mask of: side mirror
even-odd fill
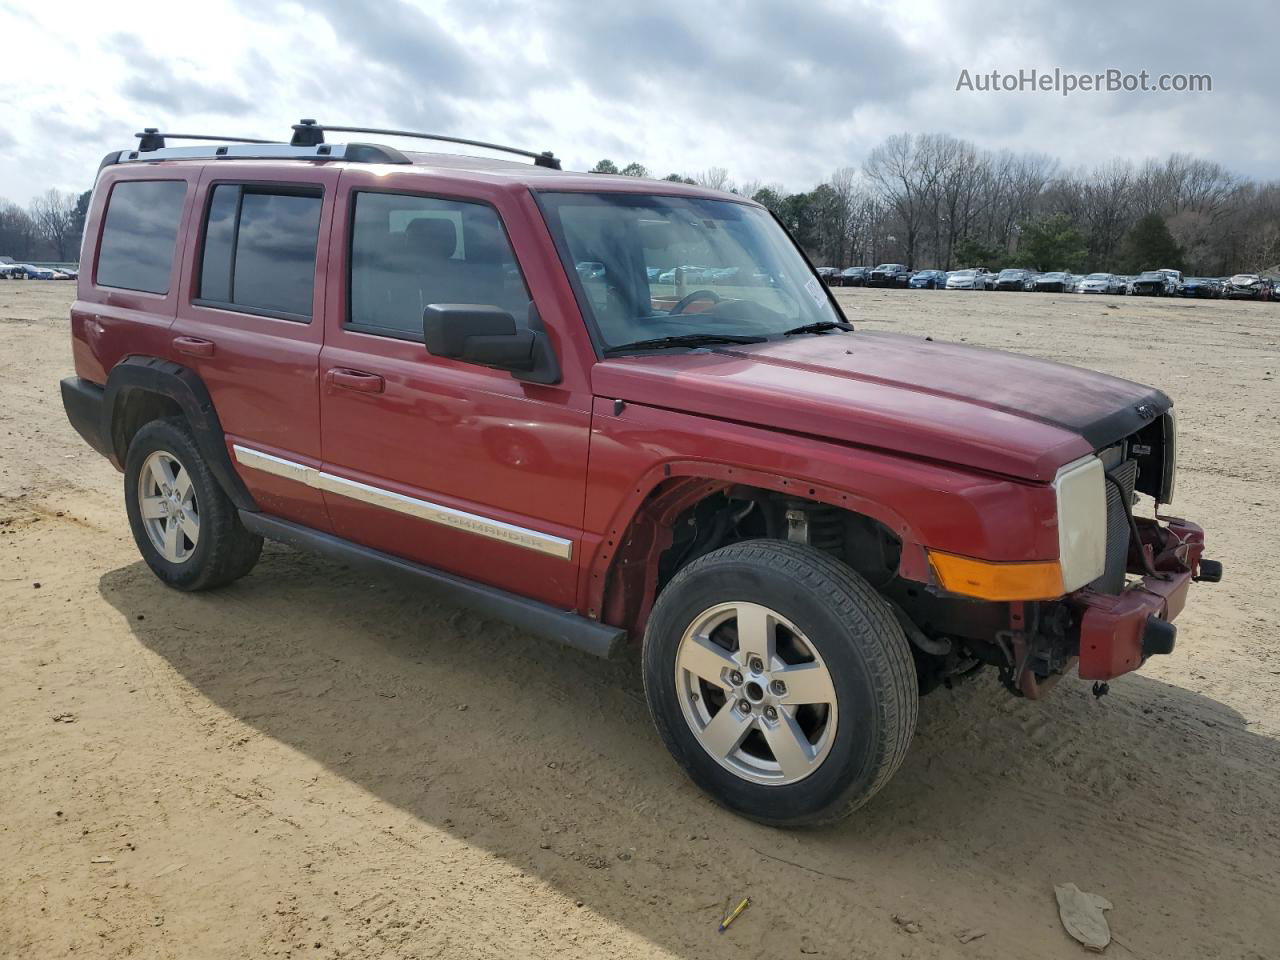
[[[540,383],[559,383],[559,370],[545,334],[540,330],[518,328],[514,316],[496,306],[475,304],[428,304],[423,313],[424,342],[428,352],[434,355],[509,371],[519,379]]]

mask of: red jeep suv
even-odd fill
[[[1014,696],[1036,697],[1073,666],[1096,687],[1171,649],[1190,581],[1221,578],[1194,523],[1156,514],[1175,489],[1175,419],[1162,392],[1097,373],[991,350],[853,329],[799,248],[765,208],[741,197],[669,182],[564,172],[549,153],[514,161],[412,152],[371,143],[325,143],[325,131],[395,134],[301,122],[290,143],[236,142],[177,148],[149,129],[136,149],[107,156],[93,191],[71,324],[76,376],[61,382],[66,414],[85,440],[123,471],[127,515],[141,555],[162,582],[184,591],[221,587],[252,570],[266,537],[452,591],[462,601],[543,637],[604,657],[638,645],[648,702],[660,736],[691,778],[729,809],[780,826],[837,819],[868,801],[902,763],[916,723],[918,696],[991,665]]]

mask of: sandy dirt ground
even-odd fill
[[[1195,587],[1174,653],[1117,682],[1101,702],[1075,677],[1040,704],[1009,699],[991,675],[924,699],[916,742],[896,779],[856,817],[834,828],[780,833],[721,812],[685,780],[652,731],[634,665],[605,663],[533,640],[427,594],[409,596],[312,557],[270,545],[254,574],[221,592],[185,596],[162,587],[141,564],[125,523],[120,477],[73,433],[62,412],[56,381],[72,372],[66,320],[71,284],[0,283],[0,958],[582,958],[586,957],[1069,958],[1085,954],[1061,929],[1052,886],[1067,881],[1111,899],[1112,956],[1147,958],[1280,958],[1280,610],[1273,556],[1280,500],[1280,305],[979,293],[840,291],[852,319],[867,326],[1024,351],[1161,385],[1180,405],[1180,465],[1176,510],[1204,524],[1226,582]],[[715,932],[724,905],[750,895],[751,906],[725,935]]]

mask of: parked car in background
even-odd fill
[[[661,284],[674,284],[678,282],[678,271],[682,271],[684,283],[701,283],[708,282],[708,268],[696,265],[683,265],[663,272],[659,276],[657,281]]]
[[[852,286],[854,287],[866,285],[870,276],[871,268],[864,266],[853,266],[848,267],[841,271],[838,280],[838,285],[843,286]]]
[[[1032,276],[1032,272],[1028,270],[1019,268],[1009,268],[1000,271],[996,276],[993,289],[1007,291],[1025,291],[1027,280]]]
[[[1072,288],[1072,283],[1068,272],[1050,272],[1039,275],[1034,282],[1034,291],[1039,292],[1070,292]]]
[[[1181,271],[1168,268],[1163,268],[1158,271],[1168,277],[1172,282],[1172,293],[1176,294],[1182,285],[1183,279],[1183,275]]]
[[[819,266],[815,271],[818,275],[828,286],[835,285],[835,278],[839,276],[839,272],[838,268],[831,266]]]
[[[1177,292],[1177,281],[1168,273],[1159,270],[1143,271],[1130,282],[1130,291],[1133,295],[1148,296],[1171,296]]]
[[[1218,298],[1222,296],[1222,283],[1215,278],[1201,277],[1189,277],[1184,280],[1178,291],[1179,295],[1192,298]]]
[[[1245,299],[1268,300],[1272,298],[1274,285],[1270,279],[1254,274],[1238,274],[1233,276],[1228,280],[1225,290],[1225,296],[1230,299]]]
[[[48,280],[56,279],[55,271],[49,268],[28,265],[23,265],[25,273],[27,279]]]
[[[1076,291],[1080,293],[1109,294],[1123,294],[1125,290],[1123,281],[1114,274],[1106,273],[1092,273],[1081,279],[1076,285]]]
[[[951,272],[947,277],[945,288],[949,290],[987,290],[987,279],[990,275],[985,269],[975,268],[967,268]]]
[[[916,272],[909,281],[908,286],[914,289],[931,289],[936,290],[945,289],[948,275],[945,271],[934,269],[928,269]]]
[[[0,280],[17,279],[21,279],[20,273],[17,264],[7,263],[0,263]]]
[[[875,267],[871,272],[867,285],[874,287],[906,287],[913,272],[905,265],[901,264],[886,263]]]

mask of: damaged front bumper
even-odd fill
[[[1221,563],[1204,558],[1204,536],[1201,527],[1181,518],[1135,518],[1127,565],[1129,577],[1125,587],[1115,594],[1085,587],[1052,604],[1009,604],[1009,629],[997,635],[1006,663],[1001,668],[1002,681],[1013,695],[1034,699],[1041,697],[1075,664],[1081,678],[1095,680],[1095,692],[1103,692],[1107,681],[1139,668],[1152,655],[1172,653],[1177,633],[1172,621],[1182,611],[1192,581],[1216,582],[1222,578]]]
[[[1139,539],[1130,546],[1129,571],[1141,577],[1117,594],[1106,594],[1084,589],[1069,596],[1066,602],[1075,612],[1079,628],[1078,667],[1080,677],[1103,682],[1139,668],[1151,655],[1172,653],[1177,633],[1172,621],[1184,608],[1189,587],[1193,580],[1215,582],[1221,579],[1221,564],[1204,558],[1204,536],[1201,527],[1180,518],[1141,519],[1135,520]]]

